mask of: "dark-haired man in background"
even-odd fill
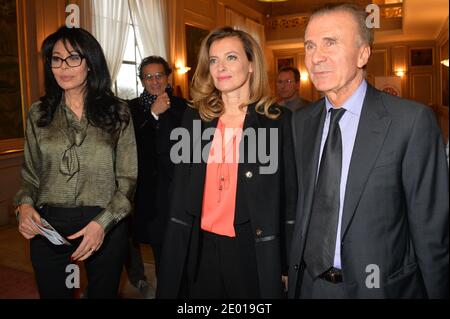
[[[304,99],[299,96],[300,84],[300,73],[298,69],[293,67],[284,67],[279,70],[276,84],[277,90],[277,96],[279,100],[279,104],[288,108],[293,112],[308,105],[310,102]]]
[[[130,245],[130,252],[126,267],[130,282],[139,289],[145,297],[151,297],[154,292],[150,288],[144,274],[144,268],[138,244],[149,244],[152,248],[155,264],[155,274],[158,275],[161,249],[168,217],[169,198],[168,193],[174,165],[170,158],[170,149],[174,142],[170,140],[170,134],[174,128],[180,126],[183,113],[187,105],[185,100],[172,94],[172,88],[169,83],[169,76],[172,71],[165,59],[158,56],[150,56],[143,59],[139,67],[139,76],[145,91],[139,97],[128,102],[133,119],[138,153],[138,177],[134,205],[134,213],[132,217],[132,239],[134,244]]]

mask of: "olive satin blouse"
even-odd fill
[[[22,169],[22,185],[14,200],[15,206],[25,203],[38,207],[45,204],[61,207],[98,206],[104,208],[100,214],[93,219],[104,227],[105,234],[118,222],[130,213],[132,208],[131,199],[133,198],[137,176],[137,155],[133,124],[131,118],[128,124],[122,123],[121,128],[114,133],[110,134],[97,127],[90,125],[84,113],[80,119],[63,102],[59,105],[50,124],[45,127],[38,127],[37,122],[40,117],[39,101],[32,105],[28,114],[24,150],[24,163]],[[129,112],[127,106],[123,105],[125,111]]]

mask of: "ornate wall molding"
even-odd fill
[[[309,17],[305,15],[301,15],[301,16],[292,17],[288,17],[272,18],[268,20],[267,19],[266,28],[269,32],[272,31],[281,31],[302,27],[306,27],[307,23],[308,23]]]
[[[268,19],[266,22],[266,32],[270,33],[271,32],[287,31],[298,28],[305,28],[309,20],[309,15],[305,14],[301,14],[303,15],[273,17]],[[402,19],[403,9],[402,2],[397,4],[380,5],[380,18],[385,20],[396,19]],[[390,27],[385,29],[392,29]],[[383,30],[383,27],[380,29]]]
[[[403,11],[403,7],[401,2],[400,4],[395,4],[383,5],[379,6],[381,7],[380,14],[381,18],[388,19],[397,19],[402,18]]]

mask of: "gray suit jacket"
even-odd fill
[[[437,298],[448,297],[449,289],[449,232],[448,228],[449,200],[448,170],[443,141],[433,113],[424,105],[385,94],[368,85],[350,165],[344,204],[341,238],[341,256],[344,287],[349,298]],[[293,117],[299,189],[296,224],[291,248],[289,274],[289,298],[297,298],[304,269],[302,262],[305,240],[310,218],[322,133],[325,117],[325,100],[321,100],[297,112]],[[368,288],[366,282],[374,278],[373,265],[379,268],[379,288]]]
[[[297,110],[305,107],[311,103],[311,102],[300,97],[298,97],[293,100],[287,102],[281,105],[289,109],[293,112],[297,111]]]

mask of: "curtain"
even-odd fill
[[[116,0],[112,1],[108,0],[92,0],[92,32],[103,48],[113,83],[115,81],[119,72],[126,47],[126,43],[129,27],[129,8],[127,0]]]
[[[167,5],[166,0],[129,0],[129,4],[131,11],[133,23],[135,24],[139,49],[141,48],[142,57],[153,55],[158,55],[169,61],[168,46],[169,36],[168,38]]]

